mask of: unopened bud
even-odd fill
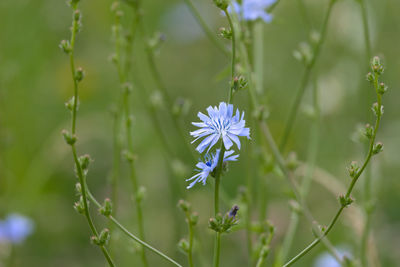
[[[384,110],[383,105],[378,106],[380,105],[378,103],[374,103],[372,106],[372,111],[374,112],[375,116],[382,116],[384,112]]]
[[[189,211],[191,206],[190,203],[184,200],[179,200],[178,203],[178,205],[177,205],[182,211],[187,212]]]
[[[346,207],[353,203],[354,201],[351,197],[347,197],[342,195],[340,196],[339,197],[339,201],[342,207]]]
[[[214,0],[214,4],[219,8],[224,11],[228,8],[229,4],[229,1],[227,0]]]
[[[366,76],[367,81],[372,82],[374,81],[374,75],[370,72],[368,72]]]
[[[386,92],[388,88],[384,83],[380,83],[378,86],[377,92],[382,95]]]
[[[83,200],[82,195],[79,200],[80,201],[75,202],[74,204],[74,208],[78,213],[83,214],[85,211]]]
[[[178,243],[178,248],[180,248],[183,252],[188,253],[189,251],[189,242],[185,239],[181,239]]]
[[[373,146],[372,154],[374,155],[378,154],[383,151],[383,143],[379,142],[377,143]]]
[[[64,53],[69,54],[71,51],[71,47],[69,41],[66,40],[62,40],[59,46],[62,50]]]
[[[112,213],[112,203],[110,199],[108,198],[107,197],[104,201],[104,202],[103,206],[99,209],[100,214],[101,214],[107,217],[111,215]]]
[[[370,124],[366,124],[364,134],[368,139],[371,139],[372,138],[374,129]]]
[[[354,178],[358,173],[359,169],[359,167],[356,161],[352,161],[350,165],[347,169],[350,176],[350,177]]]
[[[73,111],[74,103],[74,97],[73,97],[65,103],[65,106],[68,110]]]
[[[227,29],[223,27],[222,27],[220,28],[219,29],[219,35],[224,38],[228,40],[231,40],[232,38],[232,31],[229,29]]]
[[[79,162],[82,170],[84,173],[86,175],[88,171],[90,163],[92,160],[90,156],[91,155],[86,154],[81,156],[78,159]]]
[[[193,226],[197,224],[199,216],[197,212],[193,212],[190,216],[190,222]]]
[[[85,75],[85,74],[82,67],[78,67],[75,72],[75,80],[78,82],[82,81]]]
[[[75,135],[71,135],[67,130],[63,130],[62,133],[63,137],[67,144],[72,146],[73,145],[76,143],[77,139]]]
[[[75,21],[79,21],[81,18],[81,14],[80,10],[75,10],[73,14],[73,18]]]

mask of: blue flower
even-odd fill
[[[328,252],[324,252],[318,256],[314,264],[314,267],[341,267],[341,264],[337,261],[335,257],[334,257],[330,254]],[[346,250],[339,248],[337,251],[338,255],[342,258],[346,256],[346,257],[350,258],[350,253]]]
[[[275,0],[243,0],[241,5],[236,2],[237,1],[233,2],[233,7],[235,11],[239,16],[241,18],[248,21],[253,21],[259,19],[261,19],[268,23],[271,22],[273,16],[272,15],[267,13],[267,9],[273,4],[277,1]],[[229,7],[227,11],[231,12],[231,7]]]
[[[192,188],[197,182],[202,182],[205,186],[207,177],[212,173],[217,166],[220,152],[220,149],[217,149],[215,154],[210,155],[208,154],[207,153],[205,162],[201,162],[197,163],[196,167],[198,168],[199,173],[186,180],[186,181],[190,181],[193,180],[187,188],[188,189]],[[239,156],[240,155],[231,155],[235,152],[232,150],[225,152],[223,162],[232,161],[236,161]]]
[[[21,243],[32,233],[33,229],[33,222],[28,218],[24,216],[17,214],[10,214],[4,221],[0,221],[0,242],[7,242],[17,244]]]
[[[200,138],[205,137],[197,147],[196,150],[201,153],[208,147],[207,153],[217,142],[221,138],[222,138],[224,145],[227,150],[233,145],[232,141],[236,143],[237,146],[240,150],[240,141],[238,136],[245,136],[250,140],[250,132],[249,128],[245,128],[244,111],[241,117],[238,109],[235,114],[237,115],[233,116],[233,105],[220,102],[219,108],[210,106],[207,108],[208,116],[200,112],[199,111],[198,116],[202,122],[192,122],[193,125],[202,128],[190,133],[193,137],[197,138],[192,143],[196,141]]]

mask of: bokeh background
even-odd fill
[[[99,249],[90,244],[87,223],[72,207],[77,198],[74,189],[76,181],[71,154],[60,133],[62,129],[69,128],[70,116],[63,103],[73,94],[68,58],[58,48],[59,41],[70,36],[71,12],[64,1],[44,0],[1,0],[0,8],[0,218],[15,212],[29,216],[35,223],[34,233],[25,242],[15,248],[16,266],[104,266],[104,261]],[[213,185],[199,186],[187,191],[184,179],[192,175],[195,163],[182,145],[189,140],[190,121],[196,121],[197,112],[226,99],[228,80],[219,76],[230,62],[205,36],[182,1],[143,0],[144,23],[148,32],[163,32],[166,37],[155,60],[172,98],[182,97],[191,101],[189,113],[180,119],[187,134],[185,141],[180,138],[169,117],[161,110],[158,114],[176,156],[171,161],[175,171],[172,178],[157,134],[145,107],[146,95],[139,91],[133,91],[134,137],[139,181],[147,188],[144,210],[147,241],[185,264],[186,259],[175,244],[187,233],[184,217],[176,207],[177,199],[188,199],[200,216],[195,247],[195,259],[199,266],[210,266],[214,238],[206,223],[213,213]],[[313,72],[313,80],[318,87],[322,115],[321,136],[317,162],[321,175],[344,185],[350,183],[345,168],[351,160],[363,160],[364,146],[354,142],[352,137],[359,123],[372,122],[374,118],[370,110],[375,95],[365,78],[368,67],[359,1],[353,0],[338,0],[329,22],[327,37]],[[367,1],[373,55],[381,56],[386,67],[383,79],[390,87],[384,98],[385,111],[378,139],[385,144],[384,153],[373,159],[372,168],[373,194],[377,208],[371,217],[375,252],[381,266],[398,266],[400,239],[400,181],[399,177],[400,113],[399,105],[400,33],[400,2],[395,0]],[[89,187],[100,200],[110,194],[109,182],[112,165],[112,118],[110,110],[116,102],[119,88],[116,71],[109,58],[114,48],[111,36],[112,15],[110,11],[111,1],[82,1],[83,27],[76,45],[76,64],[84,68],[87,75],[81,85],[81,104],[78,115],[78,153],[89,153],[94,160],[88,178]],[[264,26],[264,90],[260,100],[269,108],[269,120],[275,138],[279,139],[304,68],[291,54],[301,42],[308,40],[308,28],[319,30],[328,0],[304,0],[305,10],[299,8],[297,0],[282,0],[274,12],[274,22]],[[266,177],[248,152],[250,142],[246,141],[239,162],[231,164],[229,173],[222,182],[229,203],[234,203],[239,187],[246,184],[245,177],[254,171],[254,180],[265,179],[267,191],[251,190],[255,201],[264,193],[268,201],[267,216],[277,228],[269,263],[280,245],[289,220],[288,187],[284,179],[271,175]],[[333,244],[357,256],[363,219],[362,206],[362,178],[354,193],[359,208],[349,208],[329,236]],[[316,218],[327,225],[337,206],[337,195],[332,184],[325,186],[317,181],[312,186],[308,202]],[[311,120],[307,114],[311,103],[311,89],[307,91],[287,149],[296,151],[299,160],[306,160]],[[222,266],[248,266],[244,231],[239,230],[222,239]],[[120,205],[117,216],[132,232],[137,233],[131,186],[127,174],[127,166],[123,162],[120,183]],[[139,36],[135,42],[133,68],[143,87],[155,89],[144,54],[143,38]],[[136,246],[119,233],[115,233],[118,245],[114,252],[118,266],[137,266],[139,257],[135,252]],[[210,0],[194,0],[210,28],[216,32],[219,27],[228,25]],[[290,255],[294,255],[313,239],[308,222],[303,218]],[[321,244],[295,266],[311,266],[325,249]],[[247,93],[241,91],[234,104],[244,110],[248,109]],[[148,253],[152,266],[168,266],[158,256]],[[104,227],[108,225],[92,208],[96,223]],[[127,25],[132,14],[125,6],[123,24]],[[258,219],[259,205],[254,201],[252,219]],[[7,256],[7,248],[1,245],[2,256]],[[224,211],[230,207],[223,204]]]

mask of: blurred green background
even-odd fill
[[[12,212],[18,212],[33,218],[36,232],[24,243],[16,248],[17,266],[104,266],[104,261],[99,249],[90,244],[87,223],[72,207],[77,198],[74,189],[76,181],[70,151],[61,138],[61,129],[69,128],[70,116],[63,103],[73,94],[68,58],[58,48],[59,42],[70,36],[71,12],[63,0],[1,0],[0,8],[0,219]],[[358,123],[372,122],[374,118],[370,110],[374,97],[373,90],[365,79],[368,68],[359,2],[355,0],[338,0],[329,22],[327,37],[312,75],[319,89],[322,112],[321,138],[317,164],[342,184],[349,184],[345,166],[352,160],[362,161],[365,149],[351,140]],[[134,90],[132,102],[135,152],[138,156],[137,165],[138,179],[147,189],[144,205],[145,228],[148,242],[186,265],[186,259],[175,244],[187,233],[184,217],[176,208],[176,201],[181,198],[189,200],[200,216],[195,247],[195,259],[199,266],[210,266],[214,236],[206,225],[213,212],[213,185],[197,186],[187,192],[184,179],[191,176],[195,163],[185,150],[181,139],[165,112],[158,113],[170,145],[176,153],[173,160],[176,172],[173,177],[176,189],[170,186],[168,168],[158,136],[145,107],[145,93]],[[395,0],[367,1],[373,55],[381,56],[386,67],[383,79],[390,87],[384,98],[385,112],[378,137],[385,145],[384,153],[373,159],[372,169],[373,187],[376,209],[372,216],[373,235],[376,251],[382,266],[398,266],[400,239],[400,187],[399,170],[400,123],[399,94],[400,44],[400,2]],[[109,58],[115,48],[110,34],[113,19],[110,9],[111,1],[88,1],[82,0],[83,28],[76,45],[76,63],[85,69],[87,75],[81,85],[81,104],[78,115],[78,153],[89,153],[94,160],[88,178],[89,187],[100,200],[110,194],[109,182],[112,165],[112,118],[110,110],[116,101],[119,89],[116,71]],[[143,0],[144,24],[149,33],[160,31],[167,37],[159,51],[156,62],[171,96],[188,98],[192,104],[188,115],[181,119],[189,141],[190,122],[197,121],[197,112],[226,99],[228,80],[217,78],[230,62],[205,36],[181,0]],[[279,140],[304,68],[292,55],[299,43],[308,39],[307,25],[319,30],[328,0],[304,0],[308,20],[306,24],[297,0],[282,0],[274,12],[274,22],[264,26],[264,92],[260,99],[270,110],[269,120],[274,136]],[[277,228],[270,260],[281,243],[291,214],[287,198],[289,188],[283,178],[267,176],[267,192],[259,192],[254,188],[253,200],[265,193],[268,201],[267,215]],[[239,187],[245,184],[245,176],[252,172],[257,174],[254,179],[266,179],[248,153],[250,142],[244,141],[239,162],[231,164],[229,174],[223,178],[222,186],[233,204]],[[354,208],[348,208],[329,238],[335,246],[345,247],[357,256],[362,215]],[[337,194],[314,182],[307,200],[315,216],[322,223],[327,224],[337,207]],[[223,238],[221,266],[247,266],[247,253],[244,231],[240,230]],[[137,232],[131,185],[127,175],[127,166],[123,162],[121,176],[119,218],[133,233]],[[287,150],[295,150],[300,160],[306,160],[310,121],[306,112],[300,112]],[[139,37],[134,44],[134,70],[142,86],[153,90],[156,86],[149,73],[144,54],[143,38]],[[137,246],[116,232],[118,246],[114,251],[118,266],[137,266],[140,257],[133,252]],[[193,0],[212,30],[228,25],[210,0]],[[303,218],[290,256],[303,248],[313,237],[308,223]],[[295,266],[311,266],[315,258],[325,249],[321,244]],[[247,94],[242,91],[233,103],[241,109],[248,110]],[[167,262],[148,252],[151,266],[168,266]],[[353,195],[358,205],[362,205],[362,178]],[[301,109],[306,111],[311,104],[311,90],[307,90]],[[133,14],[125,7],[124,25],[128,25]],[[97,225],[108,226],[102,217],[94,215]],[[252,219],[257,220],[258,208],[257,202],[253,208]],[[223,204],[223,210],[229,210],[229,206]]]

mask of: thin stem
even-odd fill
[[[368,61],[368,63],[371,58],[371,49],[370,34],[368,20],[368,15],[366,3],[366,0],[362,0],[358,1],[360,2],[362,14],[363,25],[364,33],[364,37],[366,48],[366,53]]]
[[[368,267],[368,247],[369,237],[371,229],[371,215],[372,211],[371,202],[371,166],[367,169],[365,177],[364,194],[364,200],[365,222],[362,235],[361,244],[361,261],[363,266]],[[370,34],[368,20],[368,16],[367,5],[366,0],[360,0],[361,10],[363,23],[365,46],[366,44],[366,50],[367,62],[369,62],[371,55],[371,49]]]
[[[320,53],[321,47],[325,39],[326,35],[329,18],[331,14],[333,5],[337,0],[330,0],[329,4],[320,32],[320,38],[314,48],[312,58],[310,62],[306,64],[306,67],[302,77],[301,82],[296,94],[295,99],[293,103],[289,112],[289,115],[284,131],[279,147],[282,152],[287,144],[288,139],[294,124],[295,119],[298,112],[298,109],[300,105],[301,100],[303,96],[310,77],[311,71],[314,66],[317,59]]]
[[[120,16],[116,10],[115,32],[115,36],[116,40],[115,45],[115,56],[116,64],[120,85],[122,89],[122,107],[124,114],[125,122],[126,138],[127,150],[129,154],[128,164],[130,171],[130,178],[132,183],[133,189],[135,195],[136,211],[137,220],[139,231],[139,235],[141,239],[145,240],[144,226],[141,199],[138,195],[139,195],[139,189],[134,162],[134,148],[132,140],[132,130],[130,108],[129,99],[130,91],[129,85],[125,83],[127,83],[127,72],[125,68],[129,67],[129,64],[123,64],[123,58],[121,52],[121,29]],[[148,266],[146,255],[144,248],[141,251],[141,258],[144,266]],[[136,27],[132,28],[136,30]],[[135,36],[131,36],[132,39]],[[134,34],[134,31],[131,33]]]
[[[305,176],[304,176],[302,184],[301,183],[300,193],[303,198],[308,194],[313,174],[318,152],[320,123],[320,109],[318,103],[318,89],[316,83],[314,83],[313,89],[313,100],[314,118],[309,140],[308,157],[307,162],[308,162]],[[281,263],[286,261],[292,245],[297,229],[299,222],[299,214],[297,210],[292,210],[291,218],[287,233],[285,236],[281,257]]]
[[[175,266],[182,267],[182,265],[181,265],[160,251],[156,249],[133,234],[122,225],[116,218],[111,215],[106,217],[108,219],[128,237],[134,241],[138,243],[149,250],[160,256],[169,262],[175,265]],[[93,203],[99,208],[103,207],[101,205],[91,193],[89,190],[87,193],[90,200]]]
[[[194,266],[193,261],[193,244],[194,234],[193,227],[192,223],[189,222],[189,245],[188,258],[189,266],[192,267]]]
[[[377,116],[374,129],[373,134],[370,140],[369,149],[368,153],[364,162],[362,166],[353,178],[350,184],[344,197],[345,199],[349,198],[354,187],[356,183],[368,164],[373,154],[373,147],[375,142],[377,131],[379,127],[382,114],[379,112]],[[293,258],[287,263],[283,266],[285,267],[290,266],[297,261],[306,254],[322,240],[326,236],[327,236],[336,223],[341,214],[345,207],[344,205],[341,205],[328,227],[323,231],[322,235],[317,238],[308,246],[302,251]],[[377,92],[377,98],[378,110],[381,110],[382,105],[381,104],[382,100],[382,96]],[[378,90],[378,78],[375,74],[374,86],[376,91]]]
[[[203,19],[199,12],[194,5],[191,0],[184,0],[184,1],[188,7],[193,16],[201,27],[204,32],[211,42],[222,52],[227,56],[230,54],[221,42],[216,38],[216,34],[212,32],[206,23]]]
[[[148,64],[149,64],[150,72],[158,88],[161,92],[166,102],[169,111],[173,109],[174,104],[165,85],[163,81],[160,73],[156,65],[154,55],[154,49],[150,45],[148,41],[148,36],[143,24],[142,19],[142,15],[136,7],[134,10],[136,15],[138,17],[140,29],[146,41],[146,46],[145,50]],[[182,127],[178,120],[177,116],[172,114],[172,120],[177,131],[180,136],[181,140],[185,140],[187,139]],[[190,147],[189,142],[184,142],[186,148],[195,160],[197,159],[192,148]],[[172,112],[167,112],[171,114]]]
[[[220,266],[219,265],[220,253],[220,245],[221,233],[217,231],[215,239],[214,252],[214,262],[213,266],[216,267]]]
[[[76,18],[76,12],[78,12],[76,5],[72,5],[73,15],[73,22],[71,31],[70,48],[69,55],[71,71],[74,87],[74,98],[72,110],[72,114],[71,131],[73,137],[76,133],[76,126],[78,103],[78,80],[76,76],[76,72],[74,58],[74,54],[76,34],[79,29],[79,19]],[[78,158],[76,148],[74,143],[70,145],[71,147],[73,158],[75,165],[76,171],[82,191],[83,211],[85,217],[92,233],[96,238],[99,238],[99,234],[94,224],[89,211],[88,202],[86,192],[86,177],[83,172],[81,165]],[[107,250],[104,245],[100,245],[101,250],[108,263],[111,267],[115,266]]]
[[[223,160],[226,149],[222,140],[221,139],[220,152],[216,169],[215,182],[214,206],[214,211],[215,217],[219,212],[219,192],[220,182],[223,166]],[[236,45],[235,34],[234,26],[228,11],[225,8],[224,12],[228,20],[231,29],[232,35],[232,52],[231,69],[231,73],[232,83],[235,76],[236,49]],[[216,232],[215,244],[214,249],[214,267],[219,267],[220,249],[220,241],[221,237],[219,232]],[[231,103],[233,96],[233,86],[231,86],[229,90],[228,103],[229,104]]]

